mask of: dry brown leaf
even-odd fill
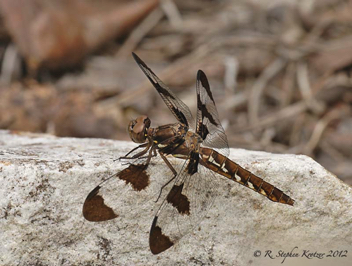
[[[56,69],[74,65],[80,62],[85,55],[96,49],[107,41],[123,34],[151,11],[158,4],[158,0],[126,1],[120,1],[112,5],[112,2],[99,2],[100,6],[96,3],[79,0],[65,0],[59,1],[37,0],[27,0],[29,1],[15,0],[10,1],[0,0],[0,6],[4,19],[9,31],[18,47],[25,59],[31,71],[35,72],[40,67],[45,67],[51,69]]]

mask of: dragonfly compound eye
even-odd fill
[[[150,121],[148,117],[146,116],[141,116],[134,120],[129,123],[128,131],[130,136],[131,140],[137,143],[142,143],[146,142],[146,129],[149,128],[150,124]]]

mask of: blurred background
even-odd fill
[[[163,81],[195,112],[196,104],[195,91],[196,71],[201,68],[208,76],[221,119],[227,133],[230,147],[235,147],[279,153],[307,154],[347,183],[352,184],[352,0],[240,0],[128,0],[60,0],[0,0],[0,128],[15,131],[43,132],[59,136],[105,138],[128,140],[127,127],[128,121],[144,113],[151,118],[153,127],[175,121],[163,102],[132,58],[131,51],[136,52]]]

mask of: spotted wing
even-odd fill
[[[216,149],[217,151],[226,156],[230,155],[229,154],[229,148],[227,138],[224,130],[221,124],[218,114],[213,96],[206,76],[203,71],[199,70],[197,74],[196,90],[197,92],[197,112],[196,131],[203,139],[202,145],[205,146]]]
[[[83,215],[86,220],[96,222],[110,220],[118,217],[122,214],[128,213],[131,207],[129,202],[138,202],[138,198],[143,199],[143,194],[148,193],[147,189],[150,183],[150,175],[148,172],[148,164],[146,159],[137,159],[125,169],[113,175],[112,175],[102,182],[88,194],[83,206]]]
[[[190,155],[190,159],[185,162],[183,167],[176,178],[155,216],[151,227],[149,241],[151,252],[154,254],[158,254],[171,247],[185,235],[191,232],[203,219],[212,204],[214,199],[218,196],[218,192],[217,188],[219,187],[218,181],[213,172],[203,167],[199,163],[199,154],[194,152]]]
[[[193,119],[191,112],[187,106],[164,84],[146,64],[134,53],[132,53],[135,60],[141,69],[155,88],[167,106],[179,122],[180,122],[192,128],[194,124]]]

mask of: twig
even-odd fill
[[[251,90],[251,94],[248,103],[248,105],[249,121],[251,125],[258,123],[258,116],[260,103],[260,99],[265,87],[271,78],[273,78],[286,64],[286,60],[282,59],[283,58],[278,58],[264,70],[253,86]]]
[[[303,112],[306,111],[307,107],[304,101],[299,102],[282,109],[276,113],[263,117],[255,124],[251,124],[248,126],[240,127],[242,126],[236,126],[236,128],[232,128],[234,132],[242,132],[255,129],[259,129],[265,127],[270,126],[284,119],[288,119],[298,115]]]
[[[247,100],[247,97],[245,93],[243,92],[238,92],[238,93],[230,95],[221,103],[222,108],[226,110],[233,109],[237,107],[245,104]]]
[[[232,35],[224,37],[220,36],[217,36],[218,43],[220,43],[222,47],[231,47],[243,45],[250,46],[248,45],[255,46],[259,46],[263,48],[264,49],[268,49],[274,47],[277,42],[274,37],[276,37],[274,35],[266,34],[261,34],[250,32],[246,32],[246,34],[240,34]]]
[[[296,63],[292,62],[290,62],[287,67],[286,70],[283,82],[283,90],[282,99],[280,103],[282,108],[290,104],[292,99],[293,93],[295,86],[295,79]]]
[[[313,96],[312,90],[309,81],[309,77],[307,63],[305,62],[299,62],[297,68],[297,78],[298,86],[302,95],[303,98],[307,105],[314,113],[319,115],[320,114],[325,110],[325,108],[324,104],[317,101]]]
[[[13,76],[19,75],[20,67],[20,56],[17,47],[13,44],[9,44],[11,45],[8,45],[4,53],[3,60],[1,66],[1,74],[0,79],[1,83],[8,85],[12,82],[10,81],[15,77]]]
[[[181,29],[183,24],[182,17],[175,3],[171,0],[162,0],[160,3],[160,5],[162,9],[165,13],[170,22],[171,26],[175,28],[176,29]]]
[[[301,113],[301,114],[297,116],[291,127],[292,127],[289,140],[289,146],[292,147],[299,145],[300,140],[300,136],[303,130],[302,128],[306,119],[307,114],[305,113]]]
[[[321,140],[319,144],[319,147],[327,154],[333,158],[337,161],[341,162],[345,160],[346,158],[343,154],[332,146],[329,142],[325,140]]]
[[[224,79],[225,88],[227,95],[232,95],[235,91],[237,83],[236,82],[237,77],[239,68],[239,63],[236,57],[226,57],[224,61],[225,68],[225,72]]]
[[[263,133],[261,137],[260,142],[263,147],[267,147],[271,145],[272,144],[272,140],[274,137],[276,133],[275,131],[277,131],[272,127],[268,128],[266,128]]]
[[[136,47],[143,38],[150,30],[154,28],[156,24],[160,21],[163,16],[163,12],[160,8],[156,8],[136,27],[134,29],[122,46],[118,51],[116,55],[117,57],[124,58],[131,55],[131,53]]]
[[[269,152],[276,152],[283,153],[287,151],[288,147],[280,143],[274,142],[270,142],[270,146],[264,145],[260,142],[259,142],[255,139],[251,139],[249,140],[241,135],[234,135],[232,134],[227,137],[229,137],[228,141],[229,139],[230,146],[233,146],[246,149],[260,150],[264,150],[264,149]]]
[[[344,108],[338,107],[334,109],[333,109],[317,122],[315,126],[310,139],[305,147],[304,152],[305,154],[310,155],[311,155],[319,143],[322,137],[324,131],[331,121],[341,117],[345,116],[348,112],[347,108]]]
[[[309,76],[308,72],[307,63],[302,61],[298,63],[297,70],[297,79],[300,91],[304,100],[305,100],[308,104],[312,97],[312,93],[309,82]]]

